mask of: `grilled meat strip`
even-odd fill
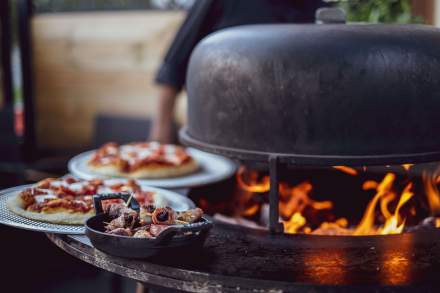
[[[194,208],[196,209],[191,209],[186,211],[178,212],[177,213],[176,219],[182,221],[190,223],[193,223],[199,220],[203,215],[203,210],[199,208]]]

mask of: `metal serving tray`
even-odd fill
[[[71,225],[55,224],[31,220],[18,215],[17,215],[8,209],[6,203],[9,198],[17,195],[17,193],[24,189],[32,186],[32,184],[28,185],[24,185],[7,189],[0,191],[0,224],[3,224],[14,227],[33,231],[49,233],[66,234],[85,234],[85,229],[83,225]]]

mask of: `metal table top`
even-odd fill
[[[47,234],[50,240],[69,254],[102,269],[121,275],[142,283],[193,292],[230,292],[234,291],[255,292],[312,292],[408,292],[419,290],[433,293],[440,284],[437,275],[440,268],[440,248],[439,241],[433,241],[431,246],[423,244],[417,239],[430,236],[398,235],[384,239],[373,237],[365,238],[353,237],[352,240],[345,238],[334,241],[335,237],[296,235],[272,235],[267,232],[216,223],[210,234],[202,251],[196,251],[192,254],[157,257],[145,260],[136,260],[110,256],[93,248],[85,236]]]

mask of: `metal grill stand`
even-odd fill
[[[275,155],[269,156],[269,169],[270,179],[269,202],[269,228],[271,233],[284,233],[284,228],[283,224],[279,222],[279,172],[281,167],[282,167],[278,157]]]

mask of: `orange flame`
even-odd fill
[[[374,217],[375,208],[378,202],[382,196],[389,192],[395,179],[395,175],[389,172],[384,178],[380,184],[378,184],[376,190],[377,192],[373,199],[370,202],[367,207],[363,217],[360,223],[353,233],[355,235],[367,235],[373,232],[375,216]]]
[[[408,170],[413,166],[415,165],[413,164],[402,164],[402,166],[406,171],[410,171]]]
[[[247,208],[243,211],[243,216],[251,216],[257,213],[259,209],[259,205],[258,204],[254,204]]]
[[[391,234],[398,234],[402,232],[404,228],[405,224],[405,218],[400,225],[398,224],[400,220],[400,216],[399,212],[402,206],[411,199],[414,194],[410,191],[412,187],[412,183],[409,183],[405,188],[400,198],[397,206],[393,215],[388,217],[386,217],[386,221],[383,228],[381,229],[380,234],[384,235]]]
[[[364,191],[365,190],[376,189],[378,185],[377,181],[369,180],[364,182],[362,187]]]
[[[322,210],[331,210],[334,204],[330,201],[316,201],[310,197],[313,187],[311,183],[306,181],[294,186],[283,183],[279,185],[280,197],[279,209],[284,225],[285,233],[307,233],[331,235],[380,235],[401,233],[405,226],[406,218],[402,218],[400,212],[403,206],[414,196],[412,183],[408,183],[399,195],[393,187],[396,177],[395,173],[387,173],[380,183],[369,179],[364,182],[362,188],[366,190],[375,190],[375,194],[368,204],[361,220],[356,227],[350,228],[347,219],[341,218],[331,222],[321,222],[318,228],[312,230],[311,225],[308,221],[307,217]],[[269,176],[260,177],[257,172],[247,172],[245,168],[241,168],[237,174],[237,180],[240,187],[249,194],[256,193],[264,193],[270,190]],[[423,176],[431,208],[440,210],[440,197],[436,182],[439,174],[434,173],[429,175],[425,174]],[[256,214],[259,209],[259,204],[254,203],[242,212],[242,216],[250,216]],[[356,170],[345,166],[335,166],[334,168],[353,175]],[[436,225],[440,228],[440,219],[436,220]],[[375,222],[382,218],[382,225]],[[377,217],[378,210],[382,217]],[[404,167],[407,171],[411,166]]]
[[[320,210],[330,209],[334,206],[331,201],[321,201],[323,202],[312,200],[309,196],[309,194],[312,190],[312,185],[308,182],[304,182],[297,185],[292,188],[282,185],[280,189],[280,193],[281,197],[287,199],[287,201],[280,201],[279,206],[281,215],[287,218],[297,212],[301,212],[307,207],[312,207],[313,209]]]
[[[401,220],[399,212],[402,206],[411,199],[414,194],[410,191],[412,187],[412,183],[409,183],[405,188],[401,195],[397,206],[393,214],[391,213],[388,208],[389,203],[397,196],[391,190],[396,176],[392,173],[387,173],[381,183],[378,184],[376,188],[376,194],[369,204],[360,223],[356,228],[353,235],[396,234],[400,233],[403,231],[405,220]],[[383,227],[377,228],[375,224],[375,210],[378,203],[380,203],[381,211],[385,219],[385,223]]]
[[[351,235],[352,231],[348,229],[347,230],[348,223],[347,219],[343,218],[341,218],[333,222],[323,222],[318,229],[314,230],[311,234],[320,235]]]
[[[392,216],[392,214],[389,210],[389,204],[396,198],[396,194],[394,192],[390,192],[383,196],[380,202],[380,209],[385,218],[388,218]]]
[[[346,166],[333,166],[333,168],[343,172],[345,173],[353,176],[358,175],[358,171],[356,169]]]
[[[298,232],[300,228],[302,228],[306,223],[306,219],[302,216],[300,212],[295,212],[288,221],[284,221],[284,229],[285,233],[287,233],[294,234]]]
[[[261,193],[268,192],[270,189],[270,180],[269,176],[265,176],[261,181],[258,181],[258,173],[256,172],[246,172],[246,168],[242,166],[241,166],[238,171],[236,175],[237,181],[240,187],[244,190],[250,192],[257,193]],[[244,181],[244,177],[245,173],[249,175],[250,179],[249,177],[250,182],[249,183]]]

